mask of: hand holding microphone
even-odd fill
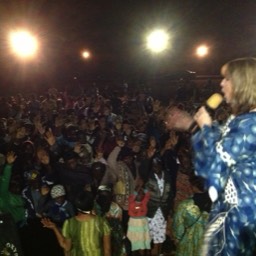
[[[212,124],[212,116],[215,110],[219,107],[223,100],[223,98],[221,94],[215,93],[207,100],[205,105],[199,108],[199,109],[195,115],[194,116],[194,121],[191,125],[189,129],[189,131],[193,133],[198,127],[201,128],[205,125],[211,126]]]
[[[197,130],[198,126],[201,128],[202,126],[206,124],[211,125],[212,121],[211,115],[212,115],[215,109],[217,109],[223,100],[223,98],[220,94],[216,93],[215,93],[208,99],[204,105],[204,107],[201,107],[195,115],[194,117],[190,115],[187,111],[183,110],[180,109],[176,107],[172,107],[168,109],[167,114],[165,120],[165,124],[167,128],[167,129],[172,130],[185,132],[186,131],[192,133]]]
[[[197,127],[201,128],[205,125],[210,126],[212,125],[212,118],[208,111],[207,111],[205,106],[201,106],[197,112],[194,116],[195,126],[199,126]]]

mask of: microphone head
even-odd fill
[[[222,94],[216,93],[214,94],[208,98],[208,100],[206,102],[207,107],[208,107],[213,110],[217,109],[222,102],[223,100],[223,96],[221,95]]]

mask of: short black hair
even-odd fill
[[[94,203],[94,196],[92,192],[88,191],[81,191],[77,196],[74,203],[75,206],[78,211],[91,211],[93,209]]]
[[[189,178],[190,184],[198,189],[203,192],[204,190],[205,192],[205,182],[204,178],[194,175],[191,175]]]
[[[122,160],[121,161],[125,159],[127,157],[133,157],[134,155],[134,153],[131,148],[127,147],[123,147],[120,152],[118,156],[118,160]]]

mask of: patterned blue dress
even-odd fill
[[[212,127],[205,126],[192,137],[192,142],[194,150],[194,159],[196,174],[205,178],[207,183],[207,188],[213,188],[217,193],[217,198],[213,203],[204,239],[204,244],[201,255],[223,255],[227,256],[244,255],[242,256],[252,255],[255,247],[256,237],[256,112],[250,112],[234,117],[232,115],[222,127],[215,123]]]

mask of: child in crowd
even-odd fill
[[[128,213],[130,217],[128,224],[127,236],[131,243],[131,249],[134,253],[139,250],[139,255],[147,255],[148,251],[146,250],[150,250],[150,242],[151,242],[148,223],[148,220],[146,216],[147,212],[147,204],[149,199],[149,195],[150,195],[148,191],[144,190],[140,187],[138,187],[133,194],[129,196],[129,208]]]
[[[59,226],[61,227],[65,220],[70,218],[74,216],[75,214],[73,206],[70,202],[66,200],[65,195],[66,195],[64,187],[61,185],[54,185],[51,190],[50,192],[52,199],[49,203],[49,204],[46,210],[43,215],[49,218],[53,221]]]
[[[94,202],[94,197],[92,193],[87,191],[84,191],[76,196],[75,206],[77,210],[77,215],[65,221],[61,232],[57,227],[55,223],[44,217],[41,221],[44,227],[52,229],[54,232],[60,245],[64,250],[66,254],[64,255],[77,256],[84,256],[88,255],[93,256],[111,256],[110,229],[109,225],[105,219],[92,213]]]
[[[113,200],[113,192],[111,186],[104,185],[100,185],[102,186],[99,186],[95,201],[94,209],[96,214],[105,218],[107,221],[111,229],[111,256],[122,256],[126,255],[126,250],[123,238],[124,236],[124,232],[121,224],[122,218],[122,210],[120,206],[116,203]]]

